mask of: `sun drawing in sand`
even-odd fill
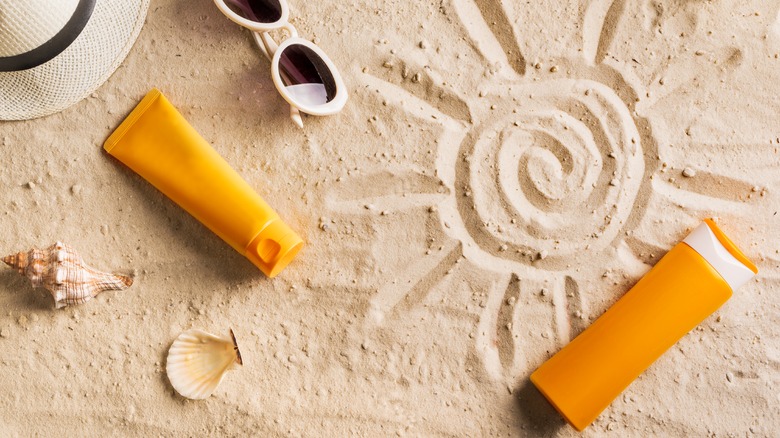
[[[371,300],[367,323],[381,325],[425,301],[434,301],[429,290],[447,278],[474,283],[472,272],[483,271],[486,282],[471,304],[478,314],[472,345],[490,377],[510,386],[548,355],[564,345],[633,283],[702,217],[744,214],[744,200],[733,194],[750,192],[750,183],[700,170],[694,183],[678,173],[697,157],[683,161],[668,149],[643,112],[652,104],[647,91],[649,86],[630,76],[608,54],[616,39],[614,23],[624,14],[625,2],[593,1],[581,7],[582,46],[579,57],[546,58],[543,65],[520,50],[511,22],[502,8],[485,0],[454,0],[451,5],[477,56],[456,61],[468,73],[470,63],[482,62],[471,70],[480,73],[487,62],[490,76],[479,85],[479,96],[468,96],[444,80],[448,72],[437,72],[397,58],[386,62],[383,68],[363,74],[366,88],[389,106],[413,115],[433,137],[431,168],[387,168],[340,183],[344,186],[372,185],[361,199],[342,199],[337,189],[330,195],[332,208],[343,212],[348,207],[371,205],[363,214],[373,214],[372,210],[424,209],[431,223],[408,225],[441,231],[446,239],[416,260],[412,260],[396,280],[379,288]],[[681,235],[669,236],[660,231],[662,222],[674,221]],[[376,127],[390,138],[393,126]],[[381,193],[381,187],[399,187],[405,190]],[[735,190],[718,191],[716,180]],[[610,260],[606,266],[594,260]]]

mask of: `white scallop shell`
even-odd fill
[[[233,369],[235,364],[242,365],[242,359],[232,330],[230,330],[231,339],[221,338],[200,330],[192,329],[182,333],[173,343],[168,353],[166,368],[168,377],[175,390],[183,396],[192,399],[204,399],[210,396],[220,383],[226,371]]]

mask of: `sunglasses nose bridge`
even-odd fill
[[[278,48],[278,45],[270,35],[268,31],[262,32],[253,31],[252,35],[257,45],[268,59],[271,60],[276,53]],[[278,29],[286,30],[290,36],[286,39],[298,38],[298,33],[294,26],[288,23],[283,23]]]
[[[288,22],[286,22],[280,26],[280,28],[288,31],[290,35],[290,38],[298,38],[298,33],[295,27],[291,24]]]

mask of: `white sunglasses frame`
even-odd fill
[[[298,36],[297,30],[288,22],[289,8],[286,0],[277,0],[281,7],[281,14],[280,19],[272,23],[262,23],[249,20],[239,15],[227,6],[224,0],[214,0],[215,4],[222,13],[233,22],[252,31],[253,39],[262,52],[271,62],[271,73],[272,79],[278,91],[290,106],[290,116],[294,123],[302,128],[303,124],[300,112],[317,116],[322,116],[335,114],[342,110],[348,99],[348,93],[339,71],[323,50],[313,43]],[[284,49],[294,44],[302,45],[313,51],[321,58],[332,74],[336,87],[336,95],[327,103],[320,105],[300,105],[294,101],[281,77],[279,66],[280,56]],[[290,36],[279,45],[275,42],[268,32],[281,29],[287,30]]]

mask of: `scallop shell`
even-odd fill
[[[127,289],[133,282],[132,278],[122,275],[103,272],[94,269],[86,265],[80,255],[72,248],[60,242],[56,243],[45,249],[33,249],[4,257],[1,260],[29,279],[34,287],[41,287],[47,289],[55,299],[55,304],[58,309],[66,306],[85,303],[104,291]]]
[[[192,329],[182,333],[173,343],[167,358],[166,369],[169,380],[176,391],[183,396],[192,399],[204,399],[210,396],[218,386],[226,372],[242,364],[242,359],[232,330],[230,330],[230,338],[222,338],[197,329]]]

